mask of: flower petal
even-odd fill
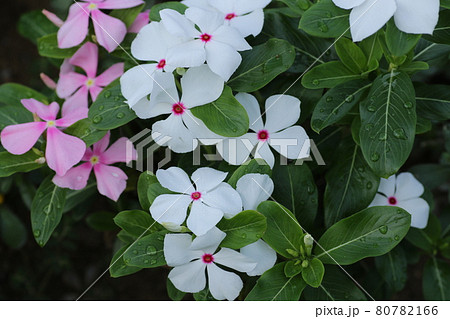
[[[395,195],[396,183],[396,177],[394,174],[387,179],[381,178],[379,187],[378,192],[383,194],[387,197],[390,197]]]
[[[168,189],[174,192],[186,194],[190,194],[195,191],[195,190],[189,177],[183,169],[176,167],[171,167],[167,169],[160,169],[156,172],[156,176],[159,182],[163,187]]]
[[[265,107],[266,120],[265,123],[265,129],[269,131],[269,133],[274,133],[289,127],[295,124],[299,120],[300,116],[300,100],[295,97],[287,95],[275,95],[270,97],[266,100]]]
[[[214,262],[238,271],[243,272],[248,272],[253,270],[256,266],[256,262],[250,258],[238,252],[228,248],[222,248],[218,253],[214,255]]]
[[[4,148],[10,153],[16,155],[21,155],[29,151],[36,143],[39,138],[46,129],[46,122],[30,122],[32,123],[27,123],[8,126],[2,130],[1,135],[1,142]]]
[[[396,0],[397,6],[397,10],[394,15],[396,25],[402,32],[417,34],[432,34],[438,22],[439,14],[439,8],[440,4],[439,0],[430,0],[426,1],[420,0]]]
[[[220,210],[224,213],[225,218],[230,218],[242,211],[242,201],[239,193],[228,184],[223,182],[213,190],[206,193],[202,196],[204,203],[211,207],[216,208]]]
[[[84,70],[89,78],[95,78],[97,73],[98,61],[98,46],[91,42],[86,42],[73,56],[69,61],[70,64],[77,66]]]
[[[192,242],[190,249],[193,250],[200,250],[213,255],[216,251],[219,245],[227,235],[222,231],[216,227],[213,228],[203,235],[196,237]]]
[[[69,14],[67,19],[63,25],[59,30],[57,35],[59,48],[70,48],[78,45],[82,43],[88,33],[89,19],[89,10],[86,8],[90,5],[87,3],[76,3],[71,6],[69,10]]]
[[[93,154],[97,156],[103,155],[101,154],[104,153],[108,146],[110,142],[110,132],[108,131],[102,139],[101,139],[93,145]]]
[[[188,129],[192,134],[196,138],[200,140],[203,144],[208,145],[216,145],[218,141],[222,141],[223,137],[213,132],[206,126],[202,120],[194,116],[190,110],[185,110],[185,113],[182,115],[183,121]]]
[[[101,156],[101,160],[103,163],[108,165],[116,163],[127,163],[131,161],[136,159],[136,151],[133,146],[132,149],[131,154],[128,154],[127,148],[132,145],[128,138],[123,137],[119,139],[109,147],[107,151]]]
[[[60,98],[66,98],[70,96],[78,89],[82,86],[84,86],[86,82],[87,77],[83,75],[78,73],[72,72],[71,72],[64,74],[60,75],[60,77],[58,81],[56,90],[57,94]]]
[[[94,166],[94,171],[97,181],[97,185],[99,193],[109,198],[114,201],[117,201],[122,193],[126,187],[126,182],[128,178],[126,174],[119,168],[102,164],[98,164]]]
[[[167,63],[174,67],[185,67],[183,68],[201,66],[205,62],[206,58],[206,54],[205,47],[204,43],[200,40],[190,40],[174,46],[168,49],[167,56]]]
[[[289,159],[297,159],[308,158],[310,153],[310,142],[309,138],[304,129],[300,126],[292,126],[280,132],[271,134],[269,141],[270,146],[283,156]]]
[[[180,266],[189,262],[196,258],[200,258],[202,255],[202,253],[198,251],[192,250],[190,248],[192,241],[192,236],[188,234],[167,234],[164,239],[164,256],[168,266],[174,267],[176,266]]]
[[[160,11],[161,22],[164,26],[167,31],[176,36],[183,38],[192,38],[199,35],[199,31],[195,28],[194,24],[183,15],[176,11],[171,9],[164,9]]]
[[[176,288],[181,291],[191,293],[195,293],[200,291],[204,289],[206,285],[206,278],[205,271],[206,265],[200,260],[198,260],[184,265],[178,266],[171,270],[168,277]]]
[[[275,159],[273,154],[267,142],[259,142],[255,151],[254,157],[257,159],[259,158],[264,160],[272,169],[275,163]]]
[[[223,81],[228,81],[231,76],[236,70],[240,64],[242,60],[241,55],[234,49],[230,46],[217,41],[212,40],[205,46],[206,52],[206,60],[208,65],[212,71],[222,77]]]
[[[189,20],[193,22],[198,26],[202,33],[206,33],[212,35],[219,27],[223,25],[224,21],[223,20],[222,15],[217,12],[212,11],[203,9],[198,7],[190,7],[185,11],[185,15]]]
[[[256,242],[246,246],[240,249],[241,254],[248,257],[257,262],[256,267],[252,270],[246,272],[250,276],[257,276],[261,275],[266,271],[272,268],[275,264],[277,259],[277,255],[275,251],[267,244],[261,239]]]
[[[362,3],[367,0],[333,0],[334,4],[339,7],[345,9],[351,9],[362,4]]]
[[[255,133],[247,133],[241,137],[235,138],[224,139],[219,142],[216,147],[218,152],[225,161],[232,165],[241,165],[246,162],[249,158],[250,154],[255,147],[258,143],[257,136]]]
[[[149,19],[149,14],[150,10],[146,10],[145,12],[139,13],[137,17],[133,23],[128,29],[128,32],[131,33],[139,33],[142,28],[149,24],[150,20]]]
[[[399,201],[397,206],[402,208],[411,214],[411,227],[423,229],[427,226],[430,211],[430,207],[428,203],[424,199],[420,198],[413,198],[415,199],[410,199],[403,201]]]
[[[187,219],[187,226],[196,236],[200,236],[205,234],[213,228],[221,220],[223,216],[223,212],[219,209],[210,207],[204,204],[199,201],[194,201],[192,205],[190,213]]]
[[[274,184],[272,180],[268,175],[264,174],[246,174],[237,181],[236,188],[237,192],[239,193],[242,199],[244,210],[256,210],[256,209],[260,203],[268,199],[271,195],[274,189]]]
[[[126,26],[121,20],[112,17],[105,14],[99,10],[94,10],[91,14],[96,35],[98,43],[102,46],[109,52],[113,52],[124,39],[127,32]]]
[[[240,51],[251,50],[252,48],[237,29],[229,26],[223,25],[214,33],[213,40],[231,46],[234,50]]]
[[[159,145],[163,146],[167,146],[173,151],[177,153],[186,153],[191,152],[198,147],[198,141],[193,134],[185,125],[181,116],[171,114],[166,120],[155,122],[152,127],[152,137],[155,142]]]
[[[209,288],[212,295],[215,299],[220,300],[233,300],[238,297],[240,292],[243,287],[242,281],[239,276],[231,272],[225,271],[219,268],[219,267],[212,263],[207,266],[208,275],[209,281]]]
[[[120,81],[121,85],[121,89],[123,96],[127,99],[127,103],[131,108],[143,98],[152,93],[153,88],[154,84],[154,73],[156,69],[156,64],[145,64],[134,67],[129,70],[121,77]]]
[[[207,65],[203,65],[198,67],[190,68],[182,78],[181,83],[183,93],[181,101],[187,108],[191,108],[204,105],[212,102],[218,99],[222,94],[224,86],[224,82],[221,77],[211,71]]]
[[[233,18],[230,22],[230,26],[238,30],[243,37],[246,37],[250,35],[256,36],[260,34],[263,28],[264,22],[264,13],[262,9],[257,9],[251,13]]]
[[[236,14],[240,15],[243,14],[248,13],[257,9],[262,9],[266,7],[271,1],[272,0],[249,0],[243,1],[237,0],[233,0],[236,4]]]
[[[88,94],[89,92],[87,86],[82,86],[75,94],[68,98],[67,98],[62,107],[62,116],[65,117],[69,115],[75,116],[80,119],[88,117]],[[60,124],[58,125],[66,127],[62,120],[58,120]],[[69,126],[71,125],[66,125]]]
[[[224,181],[228,174],[209,167],[203,167],[196,170],[191,176],[192,179],[196,186],[196,190],[200,192],[208,192],[216,187]]]
[[[367,207],[380,206],[390,206],[389,201],[388,203],[388,198],[383,195],[377,193],[374,198],[370,205]]]
[[[93,102],[95,102],[98,96],[101,92],[104,89],[98,86],[92,86],[89,88],[89,92],[91,96]]]
[[[26,109],[33,113],[37,114],[39,118],[40,118],[46,121],[54,121],[59,111],[59,107],[58,103],[54,102],[49,105],[47,105],[34,99],[22,99],[21,102]]]
[[[97,86],[104,87],[108,85],[115,80],[121,76],[124,72],[124,63],[117,63],[112,66],[95,79],[95,83]]]
[[[399,200],[404,200],[416,198],[421,196],[424,192],[424,186],[410,173],[406,172],[398,175],[396,179],[396,186],[395,197]]]
[[[92,168],[92,164],[88,162],[72,168],[63,176],[55,175],[53,179],[53,183],[59,187],[64,188],[68,188],[74,190],[80,190],[85,188],[87,184]]]
[[[141,0],[106,0],[98,4],[98,8],[105,9],[121,9],[132,8],[145,3]]]
[[[262,120],[260,107],[258,101],[254,96],[247,93],[238,93],[235,97],[242,105],[246,110],[249,117],[250,129],[256,132],[260,131],[264,128]]]
[[[150,208],[150,212],[155,221],[159,223],[172,223],[177,225],[181,225],[185,221],[188,207],[192,200],[189,195],[164,194],[157,197],[153,203]]]

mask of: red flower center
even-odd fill
[[[195,192],[191,194],[191,196],[192,200],[196,201],[200,199],[201,197],[201,193],[199,192]]]
[[[209,254],[204,254],[202,257],[203,262],[206,264],[211,264],[214,260],[214,259],[213,255]]]
[[[176,115],[182,115],[185,111],[186,108],[185,107],[181,102],[179,102],[173,105],[173,113]]]
[[[206,33],[205,33],[201,35],[200,38],[202,41],[206,43],[210,41],[212,37],[212,36]]]
[[[164,69],[164,68],[166,65],[166,61],[167,60],[163,59],[161,60],[160,60],[157,66],[158,69]]]
[[[231,20],[236,17],[236,14],[234,13],[230,13],[226,15],[225,19],[227,20]]]
[[[396,205],[397,203],[397,199],[394,197],[389,197],[388,200],[389,204],[392,205]]]
[[[262,130],[258,132],[258,140],[262,141],[263,142],[267,141],[269,138],[269,132],[266,130]]]

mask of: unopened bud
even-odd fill
[[[46,161],[45,157],[41,157],[37,159],[34,161],[38,164],[44,164]]]
[[[41,73],[40,76],[41,79],[44,84],[49,88],[53,90],[56,90],[57,85],[50,77],[43,73]]]
[[[178,67],[176,70],[177,74],[181,76],[182,76],[186,73],[186,69],[184,68]]]
[[[314,241],[313,237],[309,234],[306,234],[304,237],[304,242],[306,250],[307,256],[310,256],[311,254],[314,242]]]
[[[297,257],[299,256],[298,252],[292,249],[286,249],[287,253],[293,256],[293,257]]]
[[[304,260],[302,263],[302,267],[305,268],[306,268],[310,265],[309,264],[308,260]]]
[[[57,15],[44,9],[42,12],[47,18],[49,20],[55,25],[58,27],[61,27],[64,23],[64,21],[60,19]]]

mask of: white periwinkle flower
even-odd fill
[[[195,293],[203,290],[206,286],[206,271],[208,275],[208,287],[213,297],[218,300],[233,300],[237,298],[243,286],[243,282],[237,274],[221,269],[217,264],[242,272],[249,272],[253,270],[256,265],[254,261],[240,253],[227,248],[223,248],[216,252],[221,241],[225,238],[226,234],[218,229],[214,228],[207,233],[192,240],[191,235],[185,234],[169,234],[165,236],[164,243],[164,254],[168,265],[174,267],[170,272],[168,277],[176,288],[184,292]]]
[[[189,215],[187,219],[187,227],[197,236],[203,235],[211,229],[224,217],[230,218],[242,211],[242,201],[238,193],[228,184],[223,182],[228,174],[208,167],[198,169],[190,176],[196,186],[194,187],[188,175],[181,169],[177,167],[172,167],[165,170],[160,169],[156,173],[156,177],[162,186],[178,194],[164,194],[157,197],[150,208],[150,212],[153,218],[159,223],[163,225],[168,224],[171,228],[175,225],[181,225],[186,219],[188,207],[192,204]]]
[[[380,29],[393,17],[396,25],[400,30],[406,33],[419,34],[432,34],[435,27],[438,21],[440,4],[438,0],[332,0],[336,5],[344,9],[352,9],[350,16],[351,35],[354,41],[360,41],[375,33]]]
[[[233,165],[241,165],[249,159],[249,155],[254,151],[253,157],[264,159],[270,167],[274,167],[275,159],[270,147],[274,148],[277,152],[289,159],[300,159],[309,157],[310,145],[309,139],[304,129],[300,126],[292,126],[300,119],[300,102],[297,98],[286,95],[275,95],[267,99],[265,106],[265,114],[266,120],[264,125],[258,102],[254,96],[246,93],[238,93],[235,98],[244,106],[249,116],[250,124],[250,130],[255,133],[248,133],[238,138],[233,138],[225,139],[217,144],[217,149],[221,156],[229,163]]]
[[[251,47],[240,33],[234,28],[223,24],[223,19],[219,13],[195,7],[191,7],[186,10],[185,15],[182,15],[175,10],[165,9],[160,12],[161,20],[168,32],[176,36],[184,38],[191,39],[173,47],[168,52],[168,57],[175,65],[185,65],[190,64],[194,61],[206,62],[214,73],[218,74],[226,81],[230,78],[242,61],[242,58],[238,51],[250,50]]]
[[[425,200],[419,197],[424,193],[424,186],[410,173],[402,173],[397,176],[393,175],[387,179],[381,179],[380,185],[377,194],[369,207],[376,206],[396,206],[404,209],[411,214],[411,227],[422,229],[427,226],[430,209],[429,205]]]

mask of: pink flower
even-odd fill
[[[86,146],[82,140],[76,137],[68,135],[62,132],[59,128],[66,128],[85,117],[79,112],[72,112],[65,114],[61,119],[55,120],[60,108],[56,102],[46,105],[34,99],[22,99],[21,101],[24,107],[44,121],[40,121],[8,126],[1,132],[1,142],[4,148],[9,152],[16,155],[20,155],[26,153],[34,146],[41,135],[47,130],[47,142],[45,156],[49,167],[59,175],[64,175],[72,167],[82,159]]]
[[[104,14],[100,9],[122,9],[135,7],[144,3],[144,1],[140,0],[85,0],[77,2],[70,7],[69,14],[67,19],[58,32],[58,44],[60,48],[68,48],[76,46],[83,42],[88,33],[89,21],[89,17],[92,17],[94,29],[98,43],[102,46],[109,52],[113,52],[123,40],[127,32],[126,25],[120,20]]]
[[[108,148],[110,137],[109,131],[107,135],[93,146],[93,150],[87,148],[82,159],[85,163],[71,169],[63,176],[55,176],[52,181],[59,187],[77,190],[85,188],[91,172],[93,168],[97,181],[98,192],[103,195],[115,201],[117,201],[121,194],[126,188],[127,175],[120,169],[109,165],[121,162],[125,163],[136,159],[136,152],[134,148],[131,150],[131,154],[127,154],[127,143],[128,139],[122,137]]]
[[[128,32],[131,33],[139,33],[140,30],[150,22],[149,16],[150,10],[146,10],[146,11],[139,14],[136,19],[133,23],[128,29]]]
[[[83,108],[86,115],[88,111],[88,94],[90,93],[92,100],[95,101],[102,89],[108,85],[123,74],[124,70],[124,63],[115,64],[97,77],[98,55],[98,47],[91,42],[87,42],[74,54],[72,58],[65,62],[61,68],[60,77],[56,90],[59,97],[67,99],[63,106],[63,112],[68,108]],[[80,74],[73,71],[73,69],[68,68],[68,64],[79,67],[85,71],[86,75]]]

